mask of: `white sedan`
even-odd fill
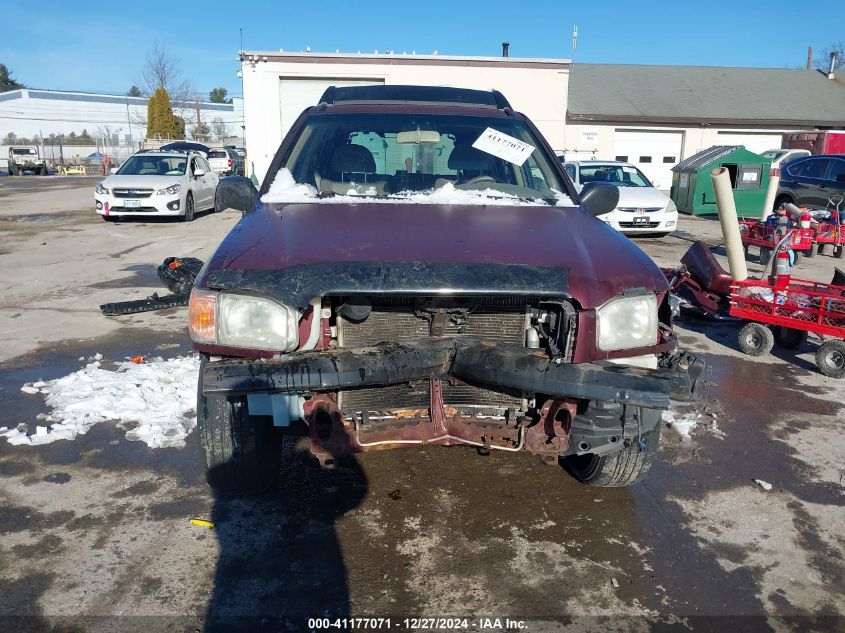
[[[608,182],[619,187],[619,202],[615,210],[598,218],[625,234],[653,233],[667,235],[677,229],[678,213],[676,206],[668,196],[656,188],[639,169],[629,163],[610,161],[572,161],[563,165],[579,192],[587,182]]]
[[[196,152],[164,151],[141,151],[132,156],[114,173],[96,185],[95,196],[96,211],[107,221],[122,216],[176,216],[185,221],[191,221],[197,211],[217,209],[216,192],[218,177],[205,158]]]

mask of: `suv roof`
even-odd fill
[[[329,86],[318,101],[328,105],[362,103],[422,103],[442,105],[462,105],[503,110],[512,108],[503,94],[496,90],[488,91],[458,88],[403,85],[370,85],[341,87]]]

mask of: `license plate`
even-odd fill
[[[648,224],[649,222],[649,217],[647,216],[641,216],[639,217],[635,217],[633,218],[634,222],[634,224]]]
[[[140,208],[141,206],[141,201],[139,200],[128,199],[124,201],[124,207],[127,208]]]

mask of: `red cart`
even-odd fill
[[[769,262],[773,251],[783,236],[776,227],[770,226],[758,221],[744,221],[739,222],[741,239],[747,256],[749,245],[759,246],[759,261],[764,267]],[[815,233],[811,228],[794,227],[789,229],[792,233],[788,248],[797,254],[802,253],[812,256]]]
[[[741,330],[739,336],[739,346],[744,353],[757,356],[770,352],[776,340],[781,347],[796,348],[805,342],[809,332],[824,338],[816,353],[816,361],[820,371],[827,376],[839,378],[845,377],[845,293],[845,287],[792,278],[786,285],[773,285],[767,280],[749,280],[731,283],[729,314],[750,321]]]
[[[833,256],[837,258],[841,258],[845,257],[845,226],[837,223],[829,222],[825,223],[817,223],[814,229],[814,240],[817,245],[817,251],[822,254],[824,246],[828,244],[833,244]]]

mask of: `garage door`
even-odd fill
[[[773,149],[777,149],[781,147],[782,135],[779,133],[754,133],[718,132],[718,145],[743,145],[748,150],[752,152],[759,153]]]
[[[672,176],[671,168],[680,161],[683,139],[683,132],[666,132],[642,130],[615,130],[613,144],[615,160],[629,162],[637,166],[654,184],[657,188],[667,191],[671,188]]]
[[[303,110],[318,103],[319,99],[327,88],[331,86],[347,86],[368,85],[384,83],[382,79],[316,78],[305,79],[295,78],[281,78],[280,83],[280,98],[281,126],[282,138],[286,134]]]

